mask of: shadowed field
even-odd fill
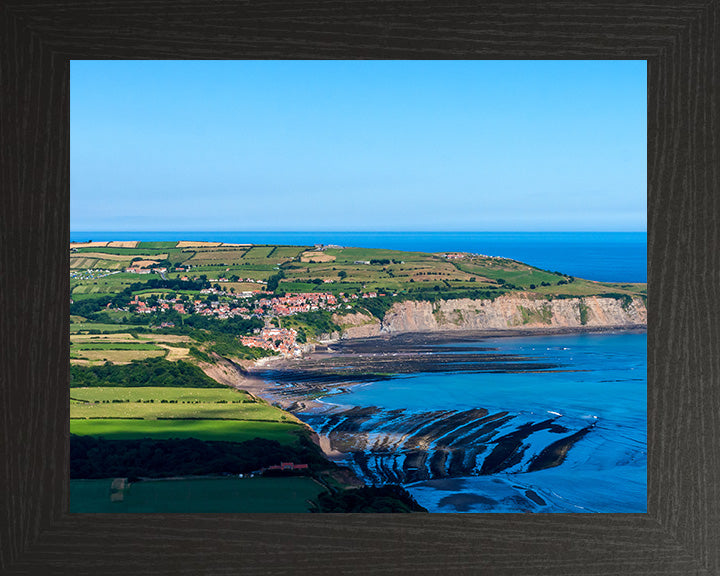
[[[72,480],[70,484],[70,511],[76,513],[88,512],[97,513],[149,513],[156,512],[211,513],[308,512],[312,501],[326,488],[308,477],[288,478],[209,478],[143,481],[128,484],[111,479],[97,480]]]

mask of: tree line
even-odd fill
[[[70,387],[169,387],[192,388],[227,388],[205,374],[199,367],[181,360],[171,362],[159,357],[135,360],[127,364],[114,365],[108,362],[102,365],[82,365],[70,364]]]
[[[283,462],[306,463],[310,473],[336,466],[324,458],[318,447],[302,436],[297,445],[286,445],[273,440],[258,438],[242,442],[208,441],[190,438],[155,439],[147,438],[118,440],[99,437],[70,435],[70,474],[73,479],[125,477],[132,479],[143,477],[155,478],[215,474],[244,474]]]

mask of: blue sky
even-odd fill
[[[75,61],[71,62],[71,229],[75,231],[211,230],[636,231],[646,231],[646,172],[647,96],[646,61]]]

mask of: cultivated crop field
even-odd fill
[[[139,360],[156,357],[165,356],[167,351],[161,348],[153,349],[124,349],[86,350],[80,350],[74,351],[71,347],[71,360],[94,362],[99,363],[110,362],[114,364],[126,364],[135,360]]]
[[[189,345],[192,341],[188,336],[168,334],[142,334],[137,336],[124,332],[105,334],[83,334],[73,333],[72,328],[85,328],[91,330],[110,327],[120,328],[120,326],[85,323],[71,325],[71,337],[70,358],[77,363],[86,364],[90,361],[109,361],[115,363],[125,363],[150,357],[163,356],[169,361],[184,360],[189,359]]]

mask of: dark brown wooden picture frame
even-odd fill
[[[145,575],[250,574],[449,574],[578,575],[635,574],[658,575],[720,574],[720,356],[717,343],[720,324],[718,245],[720,73],[720,1],[492,2],[372,2],[192,0],[83,2],[6,0],[0,8],[0,347],[0,569],[3,574]],[[69,201],[69,59],[317,58],[644,59],[648,61],[649,383],[648,514],[220,515],[68,515]]]

